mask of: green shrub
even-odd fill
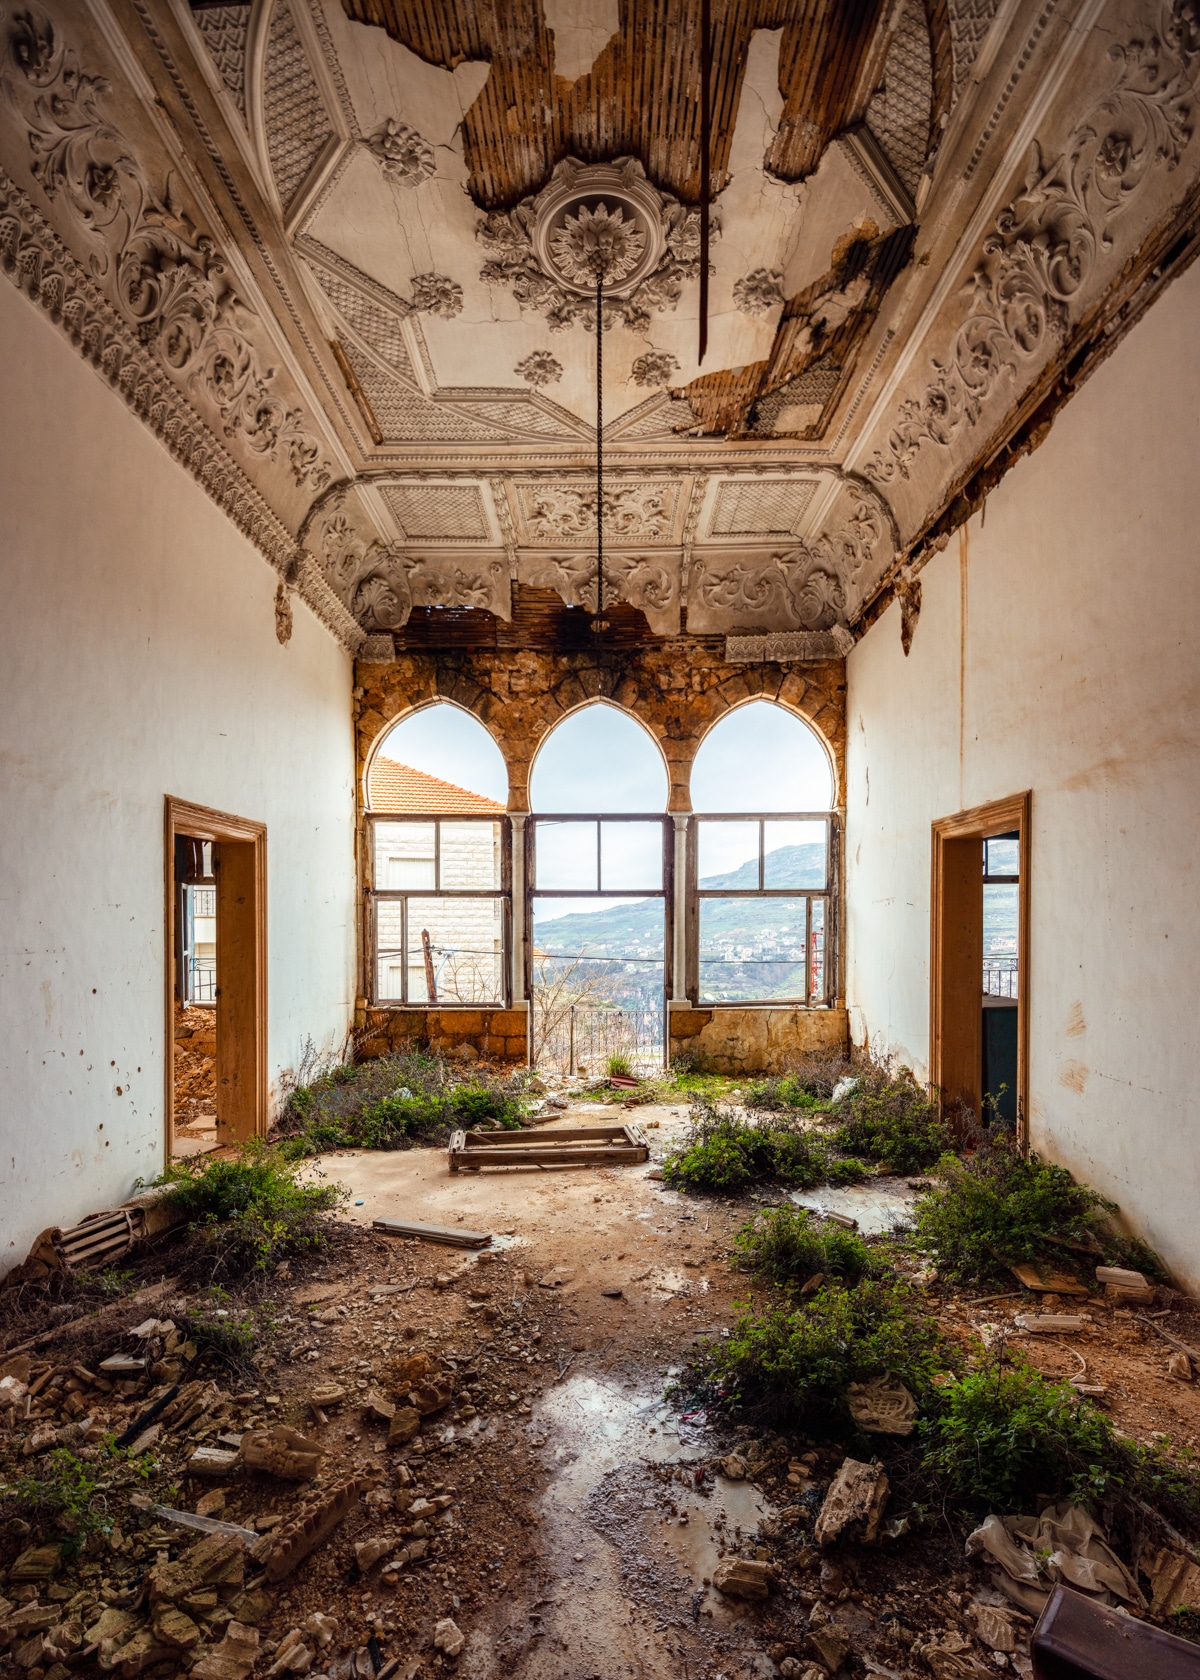
[[[692,1132],[664,1161],[664,1181],[676,1187],[700,1191],[737,1192],[750,1184],[774,1181],[807,1190],[828,1182],[852,1184],[868,1172],[860,1161],[838,1158],[825,1136],[794,1119],[777,1119],[756,1123],[713,1103],[694,1106]]]
[[[630,1056],[627,1052],[617,1051],[609,1054],[605,1060],[605,1069],[609,1078],[616,1077],[628,1078],[633,1077],[633,1064]]]
[[[937,1165],[938,1184],[918,1202],[915,1232],[918,1244],[933,1254],[947,1277],[978,1280],[1002,1272],[1012,1264],[1049,1257],[1064,1260],[1063,1248],[1047,1237],[1094,1246],[1116,1259],[1129,1255],[1132,1245],[1108,1229],[1102,1215],[1113,1207],[1089,1187],[1079,1184],[1066,1169],[1041,1161],[1036,1154],[1022,1155],[1010,1136],[1004,1134],[983,1143],[966,1159],[946,1154]],[[1158,1269],[1156,1257],[1141,1249]]]
[[[799,1286],[816,1273],[855,1283],[871,1270],[871,1253],[861,1238],[843,1227],[820,1220],[810,1212],[786,1204],[757,1213],[735,1236],[736,1266],[783,1287]]]
[[[1119,1446],[1107,1417],[1064,1382],[1048,1381],[1032,1366],[990,1364],[944,1386],[937,1413],[918,1426],[925,1453],[921,1470],[948,1503],[975,1511],[1014,1514],[1039,1510],[1041,1502],[1066,1495],[1087,1502],[1099,1491],[1098,1473],[1118,1468]]]
[[[747,1108],[768,1112],[776,1112],[793,1109],[811,1112],[828,1107],[828,1099],[813,1093],[792,1074],[772,1077],[751,1083],[746,1089],[745,1100]]]
[[[696,1388],[715,1403],[768,1420],[781,1427],[803,1428],[810,1433],[849,1433],[854,1427],[848,1411],[848,1386],[890,1373],[900,1377],[923,1407],[932,1403],[934,1375],[957,1368],[958,1353],[945,1342],[919,1300],[893,1281],[867,1280],[850,1289],[835,1285],[820,1292],[804,1305],[740,1319],[726,1340],[698,1354],[691,1370]]]
[[[307,1083],[295,1086],[288,1097],[281,1127],[281,1146],[286,1156],[297,1159],[339,1148],[399,1149],[421,1144],[444,1145],[453,1131],[490,1123],[511,1129],[521,1126],[528,1106],[520,1077],[477,1068],[465,1070],[435,1054],[415,1050],[396,1053],[359,1064],[344,1063],[314,1074]]]
[[[833,1111],[838,1123],[832,1139],[840,1149],[876,1160],[895,1173],[909,1173],[929,1167],[950,1147],[950,1134],[925,1092],[906,1068],[895,1074],[875,1066],[859,1070],[854,1088],[840,1098]]]
[[[291,1255],[324,1245],[328,1230],[322,1216],[348,1198],[348,1192],[336,1184],[299,1181],[297,1164],[285,1158],[280,1150],[255,1139],[236,1156],[204,1156],[173,1163],[158,1182],[168,1186],[170,1197],[191,1220],[191,1230],[211,1261],[211,1276],[233,1276],[257,1269],[262,1271]]]

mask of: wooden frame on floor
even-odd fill
[[[166,1022],[164,1160],[171,1159],[174,1129],[174,986],[176,891],[174,860],[176,835],[216,842],[220,848],[217,881],[218,969],[217,1007],[217,1140],[220,1145],[267,1134],[266,825],[167,796],[165,800],[165,1000]]]
[[[935,821],[932,825],[931,934],[930,1073],[945,1113],[964,1103],[978,1116],[982,1103],[983,872],[980,845],[984,839],[1015,831],[1018,836],[1019,874],[1018,916],[1017,1131],[1021,1148],[1028,1146],[1028,1112],[1030,865],[1031,795],[1028,791]]]

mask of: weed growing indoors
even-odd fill
[[[816,1274],[854,1283],[873,1270],[871,1252],[866,1243],[852,1231],[823,1220],[808,1211],[785,1204],[760,1212],[751,1218],[734,1239],[737,1267],[783,1288],[799,1288]]]
[[[935,1106],[907,1068],[895,1073],[870,1064],[858,1071],[854,1087],[839,1099],[832,1112],[838,1123],[832,1139],[839,1148],[877,1161],[887,1169],[900,1174],[919,1171],[933,1165],[950,1146],[950,1135]]]
[[[839,1157],[822,1134],[805,1128],[797,1121],[781,1118],[755,1123],[736,1113],[713,1104],[698,1104],[693,1110],[692,1134],[664,1161],[664,1180],[673,1187],[700,1192],[739,1193],[751,1184],[778,1181],[804,1190],[826,1182],[851,1183],[865,1176],[867,1169],[858,1161]]]
[[[336,1184],[300,1181],[297,1162],[288,1160],[279,1149],[255,1140],[234,1157],[214,1155],[173,1162],[159,1183],[167,1186],[169,1196],[188,1217],[197,1249],[205,1258],[211,1278],[236,1276],[255,1270],[264,1271],[290,1256],[323,1246],[328,1236],[323,1216],[348,1198],[348,1192]]]

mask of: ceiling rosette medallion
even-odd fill
[[[490,256],[480,274],[486,284],[509,286],[520,305],[544,315],[553,331],[563,331],[576,323],[593,330],[597,266],[605,273],[603,329],[620,323],[636,331],[648,330],[651,310],[675,309],[685,281],[700,274],[699,212],[650,184],[638,160],[626,157],[610,164],[584,165],[571,158],[560,162],[545,189],[506,212],[494,211],[480,218],[476,235]]]

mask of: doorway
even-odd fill
[[[167,797],[166,804],[166,988],[167,1024],[165,1153],[168,1159],[199,1153],[266,1133],[266,826]]]
[[[1030,796],[1027,792],[933,822],[932,834],[930,1074],[947,1118],[1015,1129],[1022,1148],[1028,1132],[1028,1003]]]

